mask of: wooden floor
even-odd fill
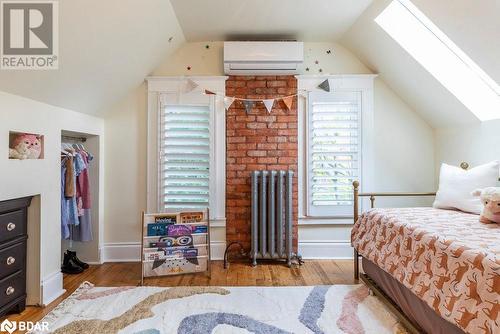
[[[179,275],[170,277],[152,278],[145,279],[145,285],[156,286],[276,286],[350,284],[354,284],[352,260],[313,260],[305,262],[301,267],[289,268],[285,265],[275,264],[260,264],[255,268],[246,263],[231,263],[228,269],[224,270],[222,261],[212,261],[212,274],[210,278],[204,274],[188,275]],[[28,307],[22,314],[8,315],[9,320],[24,321],[38,321],[64,299],[70,295],[82,282],[88,281],[98,286],[132,286],[140,285],[140,263],[107,263],[102,265],[92,266],[83,273],[78,275],[64,275],[64,284],[65,294],[46,307]]]

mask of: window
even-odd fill
[[[381,27],[417,61],[428,71],[479,119],[483,121],[500,118],[500,86],[493,80],[420,11],[408,0],[395,0],[374,20]]]
[[[352,186],[353,181],[359,179],[361,162],[361,92],[310,92],[308,98],[309,104],[308,111],[307,184],[308,216],[352,216],[353,195]]]
[[[160,190],[160,204],[164,211],[174,211],[184,209],[203,209],[209,206],[210,164],[210,107],[201,105],[168,105],[163,105],[161,112],[160,175],[162,193]]]

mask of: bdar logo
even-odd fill
[[[0,325],[0,332],[7,332],[11,334],[17,329],[16,322],[14,321],[10,321],[7,319],[5,319]]]

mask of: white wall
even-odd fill
[[[41,245],[31,244],[28,256],[32,259],[36,256],[40,256],[39,273],[31,270],[28,279],[29,286],[33,286],[33,280],[38,281],[38,287],[42,286],[42,295],[40,300],[32,299],[37,291],[30,290],[29,301],[42,303],[46,304],[57,297],[63,292],[60,256],[61,250],[60,186],[61,182],[60,165],[61,131],[65,130],[96,135],[100,136],[100,153],[104,148],[103,131],[105,122],[101,119],[6,93],[0,92],[0,200],[4,200],[34,195],[39,195],[34,206],[39,207],[39,213],[31,212],[29,224],[39,224]],[[8,135],[9,131],[15,131],[42,134],[45,142],[44,159],[38,160],[8,160]],[[100,168],[102,172],[104,166],[102,158]],[[103,195],[99,207],[103,208]],[[34,238],[30,237],[30,243],[34,242]],[[30,260],[30,265],[36,265]],[[102,182],[100,185],[102,193]]]
[[[472,167],[494,160],[500,159],[500,120],[494,120],[477,124],[473,124],[465,127],[445,128],[435,130],[436,142],[436,173],[438,173],[440,164],[444,162],[450,164],[458,165],[462,162],[468,162]]]
[[[105,117],[106,139],[106,197],[107,201],[105,242],[104,258],[110,260],[122,260],[139,259],[140,225],[140,214],[146,207],[146,163],[147,91],[145,85],[141,85],[107,112]],[[377,79],[374,87],[376,130],[375,143],[377,164],[373,167],[377,176],[375,182],[376,190],[403,190],[407,191],[434,190],[434,139],[432,129],[381,80]],[[169,57],[151,73],[156,76],[204,75],[223,75],[222,52],[223,42],[199,42],[185,44]],[[300,70],[300,74],[366,74],[372,72],[349,51],[337,43],[305,43],[305,61]],[[344,257],[352,255],[349,245],[350,225],[333,225],[322,221],[320,225],[299,225],[299,240],[303,254],[313,256],[316,250],[329,257]],[[226,237],[220,227],[212,240],[221,244]],[[419,178],[415,177],[416,171],[421,171]]]

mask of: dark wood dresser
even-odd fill
[[[26,299],[26,271],[27,233],[27,209],[31,202],[32,197],[26,197],[17,199],[4,201],[0,201],[0,317],[12,311],[21,312],[25,309]]]

